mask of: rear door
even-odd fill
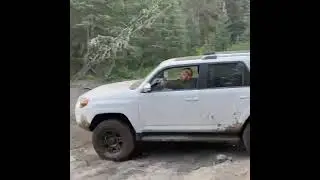
[[[235,124],[242,114],[250,105],[250,73],[244,63],[240,62],[226,62],[224,63],[217,63],[207,64],[206,69],[207,67],[206,87],[199,92],[200,103],[201,109],[201,113],[203,117],[208,119],[214,131],[224,131],[225,127]]]

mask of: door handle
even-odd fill
[[[198,101],[200,99],[197,97],[189,97],[191,98],[186,98],[183,100],[188,101]]]
[[[249,99],[249,96],[240,96],[240,99]]]

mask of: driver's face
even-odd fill
[[[186,80],[192,79],[191,78],[191,74],[190,76],[191,72],[188,71],[190,70],[183,70],[180,75],[180,79],[185,81]]]

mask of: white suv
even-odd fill
[[[92,142],[97,154],[102,158],[117,161],[127,160],[133,152],[137,141],[242,141],[249,153],[250,149],[250,52],[224,52],[220,53],[213,53],[201,56],[175,58],[164,61],[146,77],[131,84],[123,82],[104,85],[87,92],[79,97],[75,110],[77,125],[89,131],[93,131]],[[178,79],[181,72],[186,73],[186,69],[190,79]]]

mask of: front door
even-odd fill
[[[182,91],[154,92],[146,93],[141,97],[140,106],[140,118],[145,124],[145,131],[181,131],[186,130],[192,128],[192,126],[199,125],[200,122],[197,121],[197,117],[199,113],[197,107],[199,103],[198,90],[185,90],[187,91]]]
[[[159,88],[155,88],[151,92],[147,93],[142,93],[140,98],[139,105],[140,120],[145,123],[144,131],[162,132],[166,131],[177,132],[201,130],[207,123],[202,120],[206,120],[198,117],[201,117],[199,104],[201,100],[199,96],[199,92],[197,80],[198,76],[198,66],[194,66],[192,67],[175,67],[166,69],[162,71],[154,77],[160,78],[164,78],[167,84],[178,81],[180,73],[186,69],[191,70],[192,78],[190,81],[195,81],[194,86],[190,86],[183,88],[179,88],[171,89],[167,87]],[[162,74],[167,74],[167,77],[162,77]],[[153,83],[152,80],[149,82]]]

